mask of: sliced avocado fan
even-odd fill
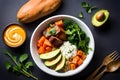
[[[58,63],[61,59],[62,58],[62,54],[59,54],[59,55],[54,58],[55,59],[45,61],[44,64],[49,67],[52,66],[53,66]]]
[[[57,65],[55,69],[55,71],[59,71],[60,70],[64,67],[65,63],[66,60],[64,56],[63,55],[61,60]]]
[[[109,11],[104,9],[100,9],[102,10],[97,11],[93,16],[91,21],[93,26],[98,27],[102,26],[108,19],[109,17]]]
[[[43,59],[51,59],[58,55],[60,53],[60,49],[56,49],[56,50],[46,53],[40,55],[40,58]]]

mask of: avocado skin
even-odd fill
[[[101,26],[108,20],[109,16],[109,11],[105,9],[102,9],[98,11],[93,15],[91,22],[94,27],[100,27]],[[96,15],[101,12],[104,12],[105,16],[105,19],[103,21],[99,21],[96,19]]]

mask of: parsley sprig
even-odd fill
[[[87,13],[91,14],[93,9],[94,9],[98,8],[95,6],[91,6],[86,2],[82,2],[82,6],[86,11]]]
[[[14,63],[14,64],[9,61],[6,61],[6,69],[11,71],[17,74],[22,74],[28,77],[30,77],[36,80],[38,80],[38,78],[33,75],[31,69],[30,71],[30,67],[33,67],[33,63],[31,61],[27,61],[28,57],[28,54],[22,54],[17,61],[17,57],[13,55],[9,52],[8,51],[4,51],[5,54],[9,56]]]
[[[80,18],[84,18],[84,16],[82,12],[80,12],[79,15]]]
[[[88,14],[91,14],[93,10],[97,8],[96,6],[92,6],[90,5],[86,2],[82,2],[81,4],[83,9],[84,8]],[[81,11],[78,15],[79,18],[84,18],[84,16],[82,12]]]

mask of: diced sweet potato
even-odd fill
[[[45,38],[44,45],[51,47],[52,47],[52,45],[50,41],[46,39]]]
[[[81,57],[83,55],[83,51],[82,50],[78,50],[77,53],[77,55]]]
[[[86,59],[86,55],[84,53],[81,57],[82,60],[85,60]]]
[[[85,53],[81,50],[78,50],[77,53],[77,54],[83,61],[86,57]]]
[[[38,41],[38,43],[41,47],[42,46],[46,38],[44,37],[46,36],[42,36]]]
[[[38,48],[38,53],[40,54],[45,53],[45,48],[44,50],[43,46],[40,46],[39,50]]]
[[[80,66],[83,62],[82,58],[81,60],[80,58],[77,63],[78,66]]]
[[[79,56],[75,56],[72,60],[72,64],[73,63],[77,65],[78,60],[79,62],[80,57]]]
[[[52,51],[52,47],[47,47],[46,46],[45,51],[48,52]]]
[[[76,69],[76,65],[73,63],[71,63],[70,66],[71,70],[75,70]]]
[[[61,20],[57,21],[54,23],[58,26],[63,27],[64,25],[63,21]]]

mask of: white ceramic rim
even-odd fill
[[[30,47],[31,55],[34,61],[39,68],[43,71],[49,74],[54,76],[65,77],[74,75],[81,72],[82,71],[86,68],[92,59],[94,54],[95,46],[95,44],[93,36],[90,30],[86,24],[84,22],[77,18],[69,15],[55,15],[57,16],[53,16],[44,20],[44,21],[40,23],[34,31],[31,37],[30,43]],[[81,66],[74,70],[73,70],[63,73],[56,72],[56,71],[51,69],[47,67],[42,63],[43,64],[38,64],[41,62],[42,62],[39,57],[39,56],[37,57],[35,56],[39,54],[35,54],[38,52],[34,50],[37,48],[32,46],[35,46],[33,45],[34,43],[34,36],[37,31],[41,25],[43,25],[46,21],[55,19],[56,18],[62,18],[63,19],[64,18],[71,19],[76,22],[77,22],[80,27],[83,31],[85,31],[86,34],[88,34],[86,35],[90,37],[90,40],[89,47],[93,49],[88,51],[89,55],[88,53],[87,57],[84,62]],[[80,26],[81,24],[82,26],[83,27]]]

